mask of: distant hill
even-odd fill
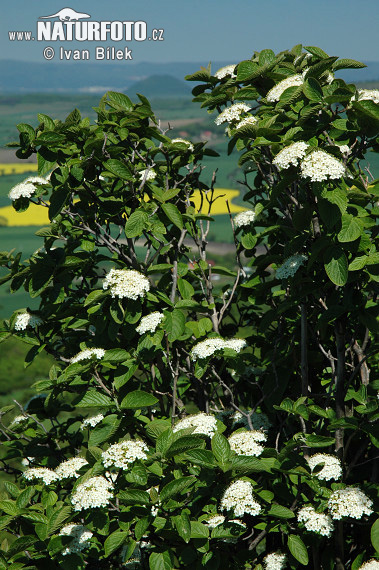
[[[191,93],[191,85],[170,75],[153,75],[145,79],[135,82],[127,91],[128,96],[133,96],[139,92],[149,98],[154,97],[178,97],[189,96]]]

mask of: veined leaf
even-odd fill
[[[132,392],[128,393],[122,401],[120,407],[123,409],[137,409],[151,406],[157,403],[158,399],[150,393],[143,391],[137,390]]]

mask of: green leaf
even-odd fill
[[[321,49],[321,48],[313,46],[304,46],[304,50],[305,48],[308,52],[317,57],[320,59],[325,59],[329,58],[328,54]]]
[[[160,499],[162,503],[166,502],[172,497],[176,495],[180,494],[187,489],[196,481],[196,477],[192,476],[188,476],[186,477],[182,477],[174,480],[165,485],[160,492]]]
[[[154,552],[150,555],[149,560],[149,566],[150,570],[173,570],[174,568],[171,562],[171,558],[169,553],[170,552],[167,551],[158,553]]]
[[[165,203],[161,205],[162,209],[171,222],[180,229],[183,229],[183,219],[181,214],[178,209],[174,204],[169,203]]]
[[[169,447],[165,453],[166,457],[172,457],[179,454],[186,452],[192,449],[195,449],[202,445],[203,441],[201,437],[198,437],[191,435],[181,437],[172,443]]]
[[[342,59],[344,58],[337,60],[333,65],[333,69],[335,70],[344,69],[348,69],[352,68],[355,69],[367,67],[364,63],[351,59]]]
[[[330,280],[335,284],[339,286],[342,286],[346,284],[348,276],[348,262],[346,256],[342,250],[339,246],[333,246],[324,253],[324,264],[325,270]]]
[[[187,513],[183,512],[182,514],[177,516],[173,517],[173,521],[179,535],[184,541],[184,542],[188,543],[191,537],[191,525],[189,517]]]
[[[130,489],[122,491],[118,494],[119,499],[126,503],[130,505],[145,505],[150,503],[150,498],[149,494],[145,491],[140,490],[136,489]]]
[[[232,469],[241,473],[242,473],[267,472],[271,473],[276,461],[275,458],[260,458],[252,457],[235,456],[231,457]]]
[[[268,515],[270,515],[276,518],[290,519],[295,517],[295,514],[290,509],[280,505],[276,504],[272,504],[268,513]]]
[[[250,60],[246,60],[238,63],[237,74],[237,81],[242,82],[249,80],[252,78],[254,78],[256,73],[259,68],[258,64]]]
[[[134,531],[135,537],[138,542],[146,532],[150,524],[149,517],[143,517],[138,520],[135,526]]]
[[[373,546],[377,553],[379,553],[379,517],[373,524],[371,528],[371,542]]]
[[[104,356],[102,360],[105,362],[123,362],[129,359],[130,354],[125,350],[116,348],[118,349],[110,349],[106,351]]]
[[[208,450],[200,449],[193,449],[186,452],[186,456],[190,462],[204,467],[213,468],[217,465],[215,458],[212,452]]]
[[[264,65],[273,63],[275,60],[275,53],[270,49],[263,49],[259,54],[259,66],[264,66]]]
[[[219,433],[216,433],[212,438],[211,444],[214,455],[219,463],[223,465],[226,465],[230,457],[231,453],[230,445],[226,437]]]
[[[108,440],[116,431],[120,423],[117,414],[112,414],[106,416],[100,423],[90,430],[89,446],[95,447],[104,442]]]
[[[194,293],[194,289],[192,285],[186,280],[182,278],[178,278],[178,288],[181,295],[183,299],[190,299],[193,297]]]
[[[37,116],[38,117],[38,121],[46,127],[46,129],[51,130],[53,130],[55,126],[54,122],[48,115],[42,114],[39,113]]]
[[[110,397],[106,395],[99,391],[93,389],[89,389],[84,395],[81,399],[76,405],[83,408],[90,407],[110,407],[114,405],[114,403]]]
[[[122,93],[112,91],[108,91],[107,94],[109,98],[110,101],[117,103],[118,106],[124,108],[124,109],[129,111],[133,109],[133,104],[129,97]]]
[[[335,439],[334,437],[330,437],[314,435],[306,435],[305,437],[306,445],[313,448],[314,447],[325,447],[336,444],[335,443]]]
[[[101,298],[106,294],[104,290],[93,290],[95,291],[91,291],[86,298],[84,304],[84,306],[87,306],[91,304]]]
[[[120,407],[123,409],[137,409],[152,406],[158,402],[157,398],[151,394],[144,391],[137,390],[132,392],[128,393],[122,401]]]
[[[301,538],[295,535],[289,535],[288,540],[288,546],[289,550],[295,559],[303,565],[307,565],[309,561],[308,552],[307,554],[307,549]]]
[[[22,491],[19,495],[16,501],[16,504],[18,508],[22,509],[26,507],[30,501],[36,490],[32,487],[28,487],[28,488]]]
[[[342,214],[342,227],[337,237],[339,242],[349,242],[354,241],[359,238],[362,232],[362,227],[361,222],[357,218],[350,214]]]
[[[4,483],[3,483],[6,490],[13,498],[17,498],[19,496],[20,492],[20,490],[16,484],[10,481],[4,481]]]
[[[71,507],[67,506],[63,506],[62,508],[56,510],[50,518],[47,527],[48,535],[54,534],[62,525],[63,522],[70,516],[71,512]]]
[[[184,314],[180,309],[175,309],[171,312],[165,312],[165,329],[167,333],[169,342],[173,342],[179,338],[183,334],[185,330],[185,325],[186,319]]]
[[[23,536],[18,538],[13,542],[8,551],[7,555],[10,559],[18,553],[26,550],[32,546],[32,545],[38,541],[37,537],[33,536]],[[13,568],[16,565],[12,564]]]
[[[10,500],[2,500],[4,501],[0,501],[0,510],[9,515],[13,516],[17,516],[20,512],[20,508],[18,508],[15,502]]]
[[[119,160],[115,159],[111,159],[104,163],[104,168],[110,172],[122,179],[128,180],[132,180],[133,178],[125,164]]]
[[[318,81],[315,78],[311,77],[304,82],[303,87],[303,92],[306,97],[311,101],[318,102],[323,99],[323,94],[322,89]]]
[[[191,521],[191,538],[194,539],[207,539],[209,536],[209,528],[200,522],[198,521]]]
[[[107,538],[104,543],[105,557],[107,558],[114,552],[128,539],[129,533],[124,531],[115,531],[109,536]]]
[[[139,210],[135,210],[129,217],[125,225],[125,235],[129,238],[138,237],[142,235],[143,231],[147,225],[148,221],[148,216],[146,212]]]

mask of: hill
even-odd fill
[[[191,93],[191,85],[170,75],[153,75],[151,76],[136,82],[127,91],[128,96],[135,96],[135,94],[140,93],[149,98],[154,97],[188,97]]]

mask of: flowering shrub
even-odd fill
[[[74,110],[63,123],[40,114],[37,128],[21,123],[17,154],[21,159],[36,153],[41,180],[31,180],[10,195],[16,210],[25,210],[31,202],[49,210],[50,225],[36,232],[45,242],[27,261],[12,253],[1,254],[11,292],[23,288],[40,301],[38,310],[21,309],[12,315],[1,338],[13,334],[31,345],[27,364],[43,349],[56,359],[48,377],[36,383],[37,396],[15,414],[8,406],[1,411],[1,463],[8,476],[0,502],[1,568],[147,568],[270,569],[306,567],[316,569],[374,567],[379,554],[379,533],[376,464],[379,444],[376,366],[379,263],[377,245],[378,183],[363,163],[367,150],[378,150],[379,112],[375,94],[365,95],[335,76],[339,68],[363,66],[356,61],[330,57],[318,48],[298,46],[277,55],[268,49],[212,75],[210,67],[193,74],[195,100],[217,114],[215,122],[226,129],[229,151],[239,150],[247,209],[232,220],[236,250],[235,267],[211,266],[206,247],[212,219],[196,210],[191,197],[199,189],[204,203],[212,204],[213,192],[201,180],[201,161],[205,155],[215,155],[205,144],[167,137],[143,95],[135,105],[123,94],[110,92],[101,100],[95,125]],[[223,275],[225,282],[216,289],[212,275]]]

